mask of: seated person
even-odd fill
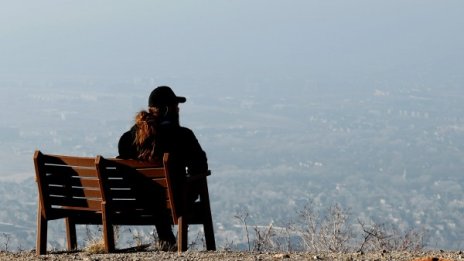
[[[180,126],[179,119],[179,109],[178,104],[186,102],[186,98],[176,96],[172,90],[166,86],[161,86],[154,89],[149,96],[148,105],[148,111],[141,111],[136,115],[135,124],[131,129],[123,134],[118,142],[119,158],[128,159],[134,159],[157,162],[162,161],[164,153],[169,153],[171,165],[170,169],[174,174],[174,179],[181,179],[188,175],[194,175],[198,173],[205,173],[208,169],[206,153],[204,152],[194,134],[190,129]],[[175,236],[173,235],[171,226],[172,221],[167,219],[157,224],[156,229],[162,246],[175,246]],[[197,194],[194,192],[189,196],[193,201],[197,198]]]

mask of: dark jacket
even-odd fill
[[[170,161],[173,163],[171,167],[175,166],[175,172],[193,175],[206,172],[208,168],[206,153],[204,152],[194,134],[190,129],[173,124],[168,123],[160,124],[155,137],[155,153],[158,158],[162,158],[163,153],[167,152],[170,153]],[[137,159],[138,154],[137,147],[134,143],[136,132],[136,126],[134,125],[131,129],[123,134],[120,139],[118,145],[119,157],[125,159]]]

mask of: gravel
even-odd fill
[[[206,261],[214,260],[237,261],[293,260],[332,260],[355,261],[366,261],[403,260],[438,261],[453,260],[455,261],[464,260],[464,254],[462,251],[450,252],[439,251],[421,252],[414,253],[410,252],[398,252],[360,253],[348,253],[344,254],[340,253],[335,254],[331,253],[305,253],[301,252],[293,253],[269,253],[247,252],[209,251],[211,252],[189,251],[179,254],[174,252],[147,251],[128,253],[98,254],[90,254],[86,252],[56,252],[41,256],[37,256],[34,251],[24,251],[22,252],[0,252],[0,260],[78,260],[93,261],[116,260],[141,261],[146,260],[168,260],[191,261],[197,260]]]

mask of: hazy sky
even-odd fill
[[[100,0],[96,1],[54,0],[29,1],[21,0],[9,1],[1,0],[0,19],[0,79],[33,79],[37,77],[91,77],[114,78],[170,76],[188,76],[269,77],[277,75],[306,78],[325,78],[342,77],[387,79],[397,77],[456,77],[464,71],[464,15],[464,0],[433,1],[429,0],[280,0],[235,0],[231,1],[217,0],[165,1],[146,0],[130,1]]]

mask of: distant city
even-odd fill
[[[246,241],[236,218],[237,212],[245,210],[250,213],[250,225],[266,225],[271,223],[282,226],[297,215],[297,211],[310,203],[322,207],[337,203],[351,211],[353,218],[380,223],[395,224],[400,230],[423,229],[427,233],[426,245],[431,248],[452,249],[462,248],[464,201],[462,193],[464,184],[464,93],[458,81],[431,86],[421,82],[380,82],[378,86],[366,86],[352,82],[345,85],[325,85],[302,79],[285,78],[277,81],[249,80],[239,82],[217,79],[210,81],[203,79],[172,79],[172,86],[178,94],[185,95],[189,101],[181,107],[181,123],[193,130],[208,155],[212,175],[209,179],[213,216],[219,246],[233,242],[237,245]],[[158,81],[152,78],[135,78],[124,81],[110,82],[91,80],[54,82],[0,81],[1,98],[0,159],[0,248],[19,249],[34,249],[35,240],[37,191],[35,185],[32,157],[34,150],[39,149],[47,153],[92,156],[99,154],[110,157],[117,155],[117,142],[120,135],[132,125],[135,113],[146,107],[148,94]],[[64,245],[63,224],[58,222],[51,226],[52,247],[59,249]],[[241,84],[240,90],[234,89],[234,84]]]

